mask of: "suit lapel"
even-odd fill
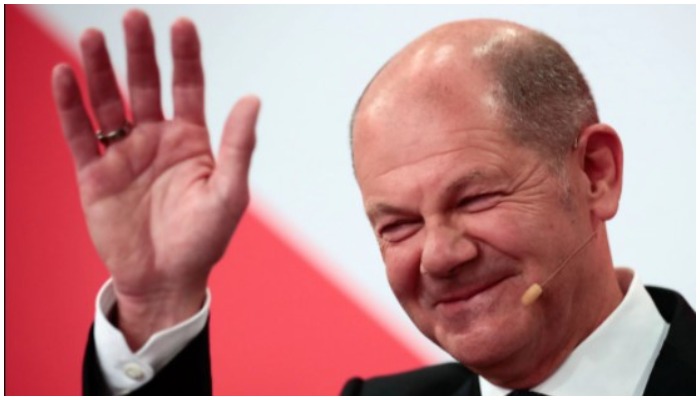
[[[463,385],[458,388],[454,395],[457,396],[481,396],[481,392],[480,389],[478,376],[475,374],[470,374],[466,379]]]
[[[649,287],[647,288],[662,316],[670,325],[668,333],[651,373],[643,395],[687,395],[695,392],[695,328],[695,312],[680,295],[664,289]]]

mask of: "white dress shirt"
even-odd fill
[[[606,395],[623,396],[642,395],[669,328],[669,324],[662,318],[651,297],[642,285],[635,273],[622,302],[595,331],[576,347],[572,353],[550,378],[529,390],[548,395],[570,396],[579,395],[602,396]],[[479,381],[482,395],[487,396],[505,395],[513,390],[495,386],[479,375]]]
[[[610,316],[587,338],[579,345],[559,369],[545,381],[531,390],[550,395],[641,395],[647,382],[668,330],[669,325],[662,318],[650,297],[635,274],[622,302]],[[103,285],[97,296],[94,336],[100,366],[108,386],[113,394],[126,394],[145,384],[204,328],[209,312],[211,295],[208,290],[205,302],[201,310],[188,320],[153,335],[138,352],[132,352],[121,332],[108,321],[107,317],[116,300],[110,280]],[[482,395],[504,395],[512,390],[493,385],[479,376]]]
[[[132,352],[121,332],[108,321],[107,316],[115,304],[116,300],[111,279],[103,285],[98,294],[96,304],[96,312],[94,326],[94,337],[99,363],[107,384],[112,394],[122,395],[137,389],[146,383],[186,346],[205,327],[209,313],[211,296],[208,289],[202,310],[190,318],[176,325],[156,333],[136,352]]]

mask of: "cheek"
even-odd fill
[[[420,248],[414,244],[407,243],[403,243],[399,245],[390,245],[383,248],[382,254],[386,269],[387,278],[391,288],[400,303],[405,306],[405,302],[410,302],[417,292],[417,286],[420,279]]]
[[[514,259],[521,259],[527,252],[529,247],[528,244],[539,229],[535,227],[527,216],[506,208],[501,208],[478,214],[469,216],[469,230],[468,234],[492,247],[502,253]]]
[[[568,248],[571,248],[569,233],[570,221],[563,217],[558,209],[542,210],[523,209],[516,206],[511,206],[492,211],[472,220],[470,232],[492,248],[516,261],[526,281],[537,281],[546,277],[560,261]]]

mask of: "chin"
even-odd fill
[[[526,317],[521,315],[499,320],[475,321],[470,326],[459,329],[436,329],[435,336],[436,343],[458,361],[476,372],[495,367],[503,363],[508,363],[520,355],[528,353],[527,347],[533,344],[533,333],[528,331]]]

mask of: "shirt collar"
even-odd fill
[[[641,395],[648,380],[651,370],[661,348],[669,326],[662,318],[648,293],[635,273],[621,303],[596,330],[583,341],[551,376],[530,390],[549,395]],[[479,381],[482,395],[506,395],[511,389],[495,386],[479,375]],[[632,271],[618,268],[619,276]]]

